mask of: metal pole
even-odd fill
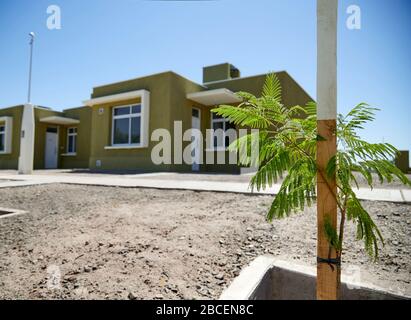
[[[28,96],[27,103],[30,104],[31,102],[31,87],[32,69],[32,62],[33,52],[34,40],[35,34],[32,32],[31,31],[29,35],[30,37],[30,56],[29,71],[28,90]]]
[[[337,225],[337,191],[335,175],[331,177],[327,176],[326,169],[328,162],[337,153],[336,132],[337,94],[337,24],[338,0],[317,0],[317,117],[317,132],[322,138],[317,143],[317,230],[318,234],[317,241],[317,300],[337,300],[340,295],[340,281],[341,267],[340,260],[335,249],[329,243],[325,230],[325,226],[328,222],[336,231]]]

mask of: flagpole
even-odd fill
[[[30,104],[31,102],[31,91],[32,73],[32,68],[33,54],[33,50],[35,34],[32,32],[29,33],[30,39],[30,55],[29,70],[28,89],[28,94],[27,103]]]

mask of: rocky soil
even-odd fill
[[[308,209],[289,218],[269,224],[265,220],[264,215],[272,200],[271,196],[256,196],[222,193],[97,187],[54,184],[28,187],[0,189],[0,207],[15,208],[29,211],[26,215],[0,219],[0,299],[216,299],[245,265],[261,254],[271,254],[282,259],[314,265],[316,253],[316,217],[314,208]],[[370,262],[362,248],[362,243],[355,241],[355,229],[352,223],[347,225],[346,252],[343,258],[344,270],[356,269],[362,279],[389,290],[396,290],[411,296],[411,205],[376,202],[364,202],[365,207],[372,213],[386,240],[386,246],[382,248],[380,260],[376,263]]]

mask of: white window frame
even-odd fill
[[[113,107],[112,112],[112,118],[111,139],[111,146],[116,147],[141,147],[142,145],[142,121],[143,105],[140,103],[137,103],[133,104],[125,105]],[[128,137],[129,143],[123,144],[115,144],[114,141],[114,126],[115,120],[119,120],[122,119],[129,119],[129,133],[128,131],[129,136]],[[131,122],[132,118],[140,118],[140,142],[138,143],[131,143]],[[125,115],[115,115],[115,110],[117,109],[126,108],[126,107],[130,108],[130,113]],[[134,106],[140,106],[140,112],[138,113],[131,113]]]
[[[4,137],[4,150],[0,150],[0,155],[3,154],[10,154],[12,151],[12,130],[13,118],[11,117],[0,117],[0,122],[4,129],[1,133]]]
[[[109,105],[111,104],[110,108],[115,106],[112,104],[119,103],[122,101],[129,101],[133,99],[138,99],[141,101],[138,103],[134,103],[132,104],[141,104],[141,112],[140,145],[127,145],[123,146],[119,145],[112,145],[112,136],[110,139],[107,146],[104,147],[105,150],[128,149],[133,149],[148,148],[150,140],[149,132],[150,106],[150,91],[142,89],[143,90],[137,90],[124,93],[101,97],[85,101],[84,103],[89,106],[96,106]],[[112,135],[113,129],[111,133]]]
[[[210,143],[211,141],[211,146],[209,146],[209,150],[214,151],[226,151],[227,149],[226,145],[225,147],[226,131],[226,124],[230,122],[231,121],[227,118],[222,118],[214,119],[213,115],[216,113],[210,112],[211,116],[211,136]],[[221,146],[214,146],[215,131],[214,130],[214,123],[223,123],[223,129],[222,127],[223,133],[223,145]]]
[[[76,155],[77,153],[77,141],[78,131],[77,127],[68,127],[67,130],[67,151],[66,155]],[[70,152],[69,147],[69,140],[71,136],[75,137],[73,144],[74,146],[74,151]],[[70,134],[70,130],[73,129],[76,131],[71,133]]]

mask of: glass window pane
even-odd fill
[[[224,128],[224,123],[222,122],[214,122],[213,125],[213,129],[216,130],[220,129],[223,130]]]
[[[58,129],[55,127],[48,127],[46,130],[46,132],[54,133],[58,133]]]
[[[230,129],[236,129],[236,127],[234,123],[226,122],[226,131]]]
[[[69,136],[68,139],[68,153],[73,153],[74,151],[73,152],[74,148],[74,138],[73,136]]]
[[[114,115],[117,116],[130,114],[130,107],[122,107],[120,108],[115,108],[114,111]]]
[[[131,118],[131,143],[134,144],[139,144],[140,142],[140,138],[141,122],[141,118],[139,117],[135,117]]]
[[[213,140],[214,144],[213,143],[214,147],[222,147],[224,146],[223,141],[224,143],[224,135],[218,134],[220,135],[214,135],[214,142]]]
[[[199,118],[199,110],[197,109],[192,109],[192,116],[196,118]]]
[[[212,113],[212,118],[215,119],[225,119],[223,117],[214,113]]]
[[[5,130],[5,126],[0,126],[0,132],[4,132]]]
[[[5,146],[4,145],[4,140],[5,136],[4,134],[0,134],[0,151],[4,151]]]
[[[140,113],[141,113],[141,105],[134,105],[136,106],[132,106],[132,112],[133,114]]]
[[[223,146],[224,132],[224,122],[216,122],[214,123],[213,124],[213,131],[214,129],[213,135],[214,135],[213,139],[213,143],[214,147],[221,147]]]
[[[118,119],[114,121],[114,129],[113,144],[128,144],[129,142],[129,118],[124,118],[126,119]]]

